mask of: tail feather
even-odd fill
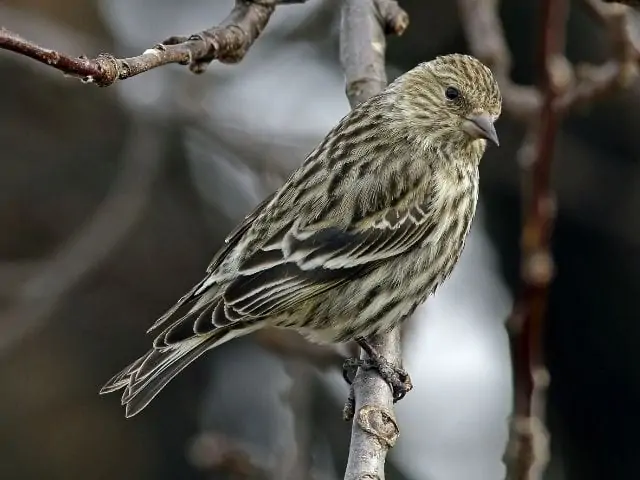
[[[254,327],[230,328],[218,329],[207,335],[197,337],[160,349],[153,349],[126,368],[107,382],[100,392],[101,394],[110,393],[124,388],[122,404],[126,406],[126,416],[130,417],[142,411],[165,386],[179,373],[190,364],[207,351],[236,337],[244,335],[256,329]]]
[[[130,372],[137,370],[142,363],[150,352],[147,355],[139,358],[134,362],[108,380],[99,392],[101,395],[111,393],[121,389],[127,387],[129,383]]]

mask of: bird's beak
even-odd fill
[[[499,141],[493,122],[493,118],[488,113],[484,113],[475,114],[468,116],[464,122],[462,127],[464,131],[474,138],[483,138],[490,141],[497,146],[499,146]]]

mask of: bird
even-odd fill
[[[151,349],[108,381],[100,394],[123,390],[121,401],[127,418],[139,413],[181,371],[206,352],[230,340],[266,327],[292,329],[313,342],[329,344],[357,341],[382,375],[385,360],[367,342],[366,337],[387,332],[406,319],[450,274],[460,257],[475,213],[479,186],[479,165],[489,142],[500,145],[494,124],[501,114],[502,98],[498,84],[490,69],[476,58],[465,54],[448,54],[422,63],[398,77],[379,93],[357,105],[337,123],[279,189],[259,204],[229,235],[209,265],[203,278],[146,331],[155,333]],[[402,398],[396,380],[384,377],[394,390],[394,398]]]

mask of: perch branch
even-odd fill
[[[5,28],[0,27],[0,49],[9,50],[28,57],[59,70],[66,74],[103,87],[161,66],[175,63],[189,66],[190,70],[195,73],[202,73],[212,61],[217,60],[224,63],[236,63],[242,60],[251,46],[265,28],[277,5],[283,4],[303,3],[307,0],[236,0],[235,6],[230,13],[219,25],[189,36],[174,36],[134,57],[118,58],[110,54],[101,54],[94,58],[74,57],[38,45]]]
[[[385,32],[400,35],[408,25],[408,15],[392,0],[344,0],[342,7],[342,20],[340,34],[340,56],[346,79],[346,93],[352,107],[381,91],[387,84],[385,65]],[[354,402],[350,407],[355,413],[353,421],[349,455],[344,480],[384,480],[384,466],[387,452],[395,443],[400,433],[394,416],[392,392],[383,379],[374,372],[360,369],[353,382]],[[386,335],[369,338],[369,342],[382,356],[394,364],[402,365],[400,327]]]

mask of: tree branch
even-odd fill
[[[617,89],[628,87],[638,76],[638,67],[639,51],[631,36],[629,23],[630,19],[628,9],[620,5],[608,5],[599,0],[582,0],[589,12],[607,29],[613,48],[614,58],[601,65],[582,65],[577,68],[575,74],[576,79],[572,88],[567,89],[556,101],[556,107],[563,110],[577,107],[594,100]]]
[[[385,66],[385,50],[386,46],[385,33],[393,33],[401,36],[409,22],[409,17],[398,5],[395,0],[345,0],[343,4],[340,37],[340,56],[346,79],[346,93],[352,108],[379,92],[387,86],[387,80]]]
[[[217,60],[224,63],[236,63],[242,60],[251,46],[265,28],[277,5],[283,4],[303,3],[307,0],[236,0],[235,6],[230,13],[219,25],[189,36],[174,36],[134,57],[126,58],[117,58],[110,54],[101,54],[94,58],[74,57],[38,45],[5,28],[0,27],[0,49],[9,50],[28,57],[59,70],[68,75],[76,77],[87,83],[91,83],[103,87],[111,85],[118,80],[126,79],[164,65],[176,63],[188,66],[193,73],[202,73],[212,61]]]
[[[561,120],[555,102],[569,86],[567,64],[564,58],[565,25],[569,7],[566,0],[545,0],[542,4],[539,46],[538,50],[539,88],[544,98],[538,124],[529,131],[529,143],[522,148],[520,157],[523,177],[523,205],[524,221],[521,240],[521,282],[519,295],[508,323],[511,335],[512,352],[515,372],[514,413],[511,424],[510,447],[508,451],[513,454],[506,458],[508,478],[516,480],[531,480],[541,478],[549,458],[548,447],[548,433],[544,425],[546,391],[549,381],[549,375],[544,365],[542,335],[547,306],[548,291],[555,270],[550,244],[556,208],[550,184],[550,177],[554,146]]]
[[[346,79],[346,93],[352,107],[381,91],[387,84],[385,66],[386,32],[401,35],[408,25],[408,16],[394,0],[343,0],[340,36],[340,56]],[[374,371],[359,369],[353,383],[355,416],[353,422],[349,455],[344,480],[384,480],[384,467],[387,451],[396,443],[399,433],[393,410],[393,400],[391,390],[384,380]],[[400,326],[387,335],[368,338],[369,342],[382,356],[395,365],[402,364]]]

